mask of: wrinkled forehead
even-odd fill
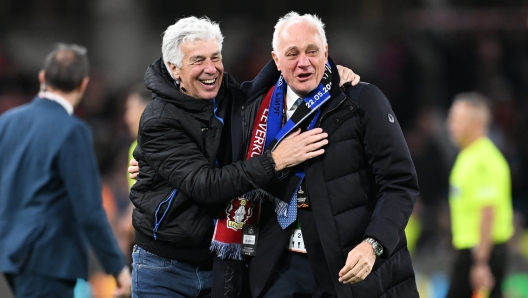
[[[220,55],[221,53],[217,40],[213,38],[214,39],[196,39],[188,41],[184,41],[180,44],[180,48],[183,53],[185,57],[189,57],[200,56],[209,57],[215,55]]]

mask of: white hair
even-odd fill
[[[280,32],[287,26],[296,23],[306,22],[314,26],[316,29],[321,39],[323,46],[327,46],[327,41],[325,31],[324,29],[325,25],[318,16],[310,14],[299,15],[296,11],[292,11],[279,19],[275,26],[275,29],[273,34],[272,45],[273,51],[277,52],[278,49],[279,37]]]
[[[222,49],[223,38],[219,25],[208,18],[207,17],[199,18],[192,16],[191,17],[183,18],[167,28],[163,35],[162,50],[162,54],[165,65],[171,76],[173,76],[168,63],[174,64],[178,69],[182,67],[183,54],[180,47],[183,42],[193,42],[197,40],[207,40],[216,39],[220,53]]]

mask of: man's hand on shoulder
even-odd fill
[[[352,86],[353,86],[357,85],[360,81],[360,76],[356,74],[350,69],[346,67],[339,65],[337,65],[338,73],[340,77],[340,81],[339,85],[340,87],[349,82],[350,82]]]
[[[372,245],[365,241],[363,241],[349,252],[348,255],[345,266],[340,270],[339,275],[339,281],[347,284],[351,284],[359,282],[365,279],[371,272],[376,259]]]

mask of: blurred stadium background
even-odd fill
[[[516,235],[510,242],[512,256],[509,268],[510,275],[505,284],[506,297],[528,297],[528,177],[528,0],[438,0],[278,1],[217,1],[205,0],[183,1],[98,0],[86,1],[58,0],[1,0],[0,5],[0,114],[7,109],[30,101],[39,89],[37,75],[45,56],[56,42],[78,43],[86,46],[92,67],[88,91],[76,114],[92,126],[104,189],[105,206],[110,219],[115,226],[128,205],[127,168],[127,151],[132,139],[123,120],[124,106],[127,93],[134,84],[141,81],[147,66],[161,55],[161,33],[177,19],[189,15],[206,16],[219,23],[225,36],[223,51],[225,69],[239,81],[251,79],[270,58],[273,27],[279,17],[292,10],[302,13],[316,13],[325,22],[330,55],[337,63],[350,67],[365,81],[378,85],[389,99],[401,124],[418,172],[421,194],[407,230],[422,297],[444,297],[453,249],[450,242],[449,215],[447,204],[448,175],[457,152],[449,141],[445,126],[446,112],[455,93],[466,91],[480,91],[491,99],[494,119],[490,135],[509,161],[512,173],[513,201],[516,212]],[[104,279],[98,280],[98,267],[94,264],[92,280],[78,291],[80,297],[105,297],[105,289],[112,286]]]

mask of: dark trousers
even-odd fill
[[[230,259],[222,260],[216,257],[214,259],[213,273],[212,298],[246,298],[251,296],[249,285],[248,266],[247,261],[228,260]]]
[[[471,286],[470,277],[470,270],[473,263],[472,253],[470,249],[464,249],[457,252],[454,263],[450,281],[450,287],[446,298],[471,298],[473,290]],[[502,298],[502,291],[501,284],[505,277],[507,260],[508,253],[506,244],[498,244],[493,247],[489,260],[490,268],[495,279],[495,287],[491,290],[489,298]]]
[[[47,298],[51,297],[58,298],[74,298],[74,288],[76,283],[76,279],[71,280],[67,279],[59,279],[45,276],[29,272],[23,272],[19,274],[5,274],[6,279],[12,290],[15,297],[20,298]]]
[[[306,254],[287,251],[283,256],[281,260],[272,280],[264,291],[262,298],[329,298],[334,297],[325,290],[317,280],[313,273],[310,263]]]

